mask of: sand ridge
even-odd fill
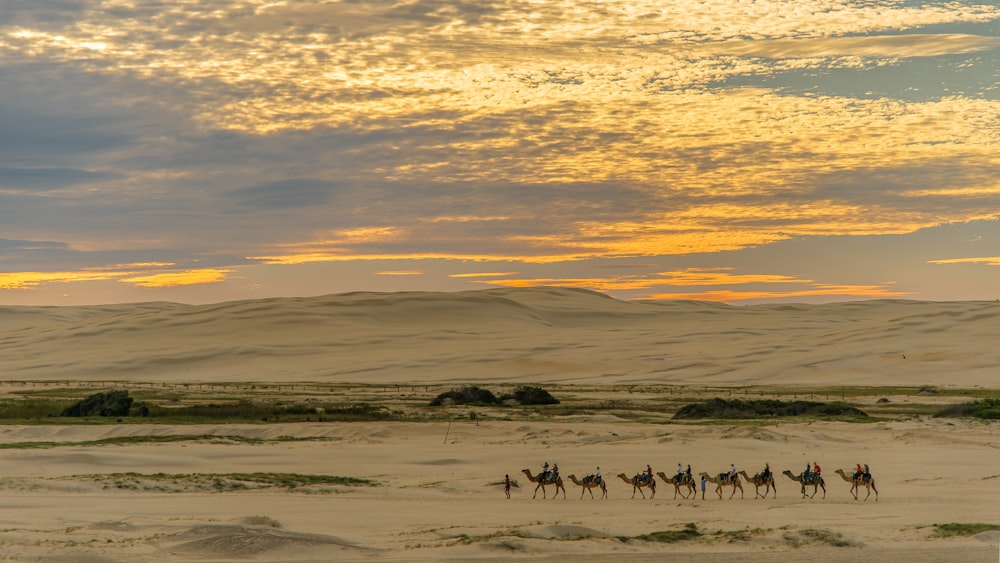
[[[623,302],[593,291],[558,288],[502,289],[447,293],[416,292],[339,294],[308,298],[278,298],[193,306],[167,303],[74,307],[0,307],[0,329],[4,335],[0,368],[18,379],[128,379],[175,382],[202,381],[305,381],[390,383],[420,381],[426,383],[478,381],[603,383],[872,385],[875,381],[895,385],[955,385],[967,387],[995,385],[1000,349],[991,343],[1000,330],[1000,302],[927,302],[888,300],[811,305],[767,305],[736,307],[707,302]]]

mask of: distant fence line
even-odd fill
[[[330,393],[354,390],[388,393],[435,393],[449,390],[466,385],[477,385],[474,381],[466,384],[442,383],[422,385],[406,384],[294,382],[283,383],[231,382],[164,382],[94,379],[50,380],[23,380],[10,379],[5,381],[8,386],[37,387],[55,386],[100,389],[130,388],[139,389],[206,390],[227,390],[257,392],[309,392]],[[675,384],[640,384],[580,385],[575,384],[541,383],[545,388],[573,394],[581,394],[607,392],[617,393],[670,394],[684,394],[690,396],[743,396],[748,397],[789,396],[805,398],[846,399],[845,393],[773,392],[763,388],[683,385]],[[524,383],[506,383],[500,384],[478,383],[504,393],[511,393]]]

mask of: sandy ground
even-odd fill
[[[0,426],[0,561],[511,561],[900,561],[1000,562],[1000,532],[952,538],[935,538],[933,524],[981,522],[1000,524],[1000,425],[916,417],[878,423],[808,422],[750,425],[649,424],[595,415],[525,421],[385,422],[283,424]],[[744,307],[702,303],[624,303],[590,292],[557,289],[501,290],[453,294],[360,294],[191,306],[163,303],[62,308],[0,307],[0,369],[9,391],[23,381],[219,382],[441,385],[466,382],[614,385],[769,386],[917,386],[998,388],[1000,302],[925,303],[904,301]],[[670,474],[679,462],[710,473],[725,471],[731,462],[753,474],[768,462],[779,475],[777,498],[756,499],[752,485],[734,499],[709,491],[705,499],[674,499],[674,490],[661,484],[654,499],[642,499],[614,475],[636,473],[647,465]],[[609,499],[580,498],[581,489],[567,482],[567,498],[537,500],[521,469],[539,470],[544,461],[558,463],[564,476],[585,475],[599,465],[608,481]],[[226,475],[255,472],[333,475],[373,480],[375,486],[234,487]],[[870,463],[879,491],[878,500],[856,501],[834,470],[860,463]],[[827,491],[806,499],[781,470],[797,473],[811,460],[823,466]],[[182,442],[97,445],[85,443],[113,437],[176,434],[205,437]],[[693,523],[701,536],[674,543],[647,541],[636,536],[683,529]],[[519,482],[508,501],[498,484],[506,473]],[[25,442],[54,442],[47,447],[23,447]]]
[[[169,431],[218,438],[166,444],[84,446],[73,443],[155,430],[132,426],[5,427],[0,442],[57,441],[57,448],[5,450],[0,458],[0,560],[92,561],[222,560],[310,561],[507,560],[549,558],[553,560],[706,561],[875,561],[904,554],[911,561],[996,561],[1000,553],[1000,532],[987,532],[971,538],[934,538],[932,524],[956,522],[1000,522],[1000,441],[989,424],[924,420],[862,424],[823,422],[761,426],[654,425],[582,419],[575,422],[523,422],[403,423],[181,426]],[[710,484],[706,499],[674,499],[673,488],[661,484],[654,499],[632,498],[632,487],[612,476],[618,473],[634,474],[647,464],[670,474],[679,460],[696,471],[721,472],[731,463],[755,473],[768,461],[774,469],[800,471],[806,461],[818,461],[826,474],[827,497],[803,498],[796,483],[779,476],[777,498],[756,499],[752,485],[730,500],[731,488],[720,499]],[[359,477],[376,481],[376,486],[305,486],[297,489],[197,490],[183,475],[288,472]],[[593,499],[568,482],[566,496],[532,499],[533,487],[519,470],[538,467],[545,461],[559,463],[563,475],[588,473],[599,463],[608,482],[609,499]],[[859,462],[871,464],[880,495],[856,502],[834,470]],[[685,527],[694,522],[703,537],[674,543],[618,539]],[[497,483],[507,473],[519,483],[508,501]],[[251,445],[223,439],[231,435],[265,440]],[[171,483],[141,477],[159,473],[180,477]],[[822,538],[849,544],[837,547]]]

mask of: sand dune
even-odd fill
[[[416,381],[427,383],[468,381],[708,384],[855,384],[993,386],[1000,352],[993,342],[1000,331],[1000,302],[960,302],[870,301],[819,305],[768,305],[737,307],[701,302],[625,302],[582,289],[536,288],[443,293],[357,293],[310,298],[268,299],[195,306],[161,303],[83,307],[0,307],[0,370],[16,379],[132,379],[148,381],[305,381],[390,383]]]

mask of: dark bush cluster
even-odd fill
[[[128,416],[134,401],[126,390],[111,390],[104,392],[93,394],[75,403],[62,411],[61,416],[68,417],[88,417],[92,416],[111,417]]]
[[[1000,398],[989,398],[965,403],[950,406],[942,410],[935,414],[936,417],[967,417],[987,419],[1000,419]]]
[[[520,386],[512,393],[498,397],[490,391],[476,386],[466,386],[459,389],[454,389],[440,394],[430,402],[430,406],[440,406],[449,404],[468,405],[486,405],[502,403],[512,400],[522,405],[543,405],[556,404],[560,402],[548,392],[540,387],[534,386]]]
[[[769,417],[808,416],[843,416],[868,417],[866,413],[855,407],[842,403],[826,403],[806,401],[754,400],[744,401],[715,398],[704,402],[691,404],[682,407],[674,416],[675,419],[745,419]]]

